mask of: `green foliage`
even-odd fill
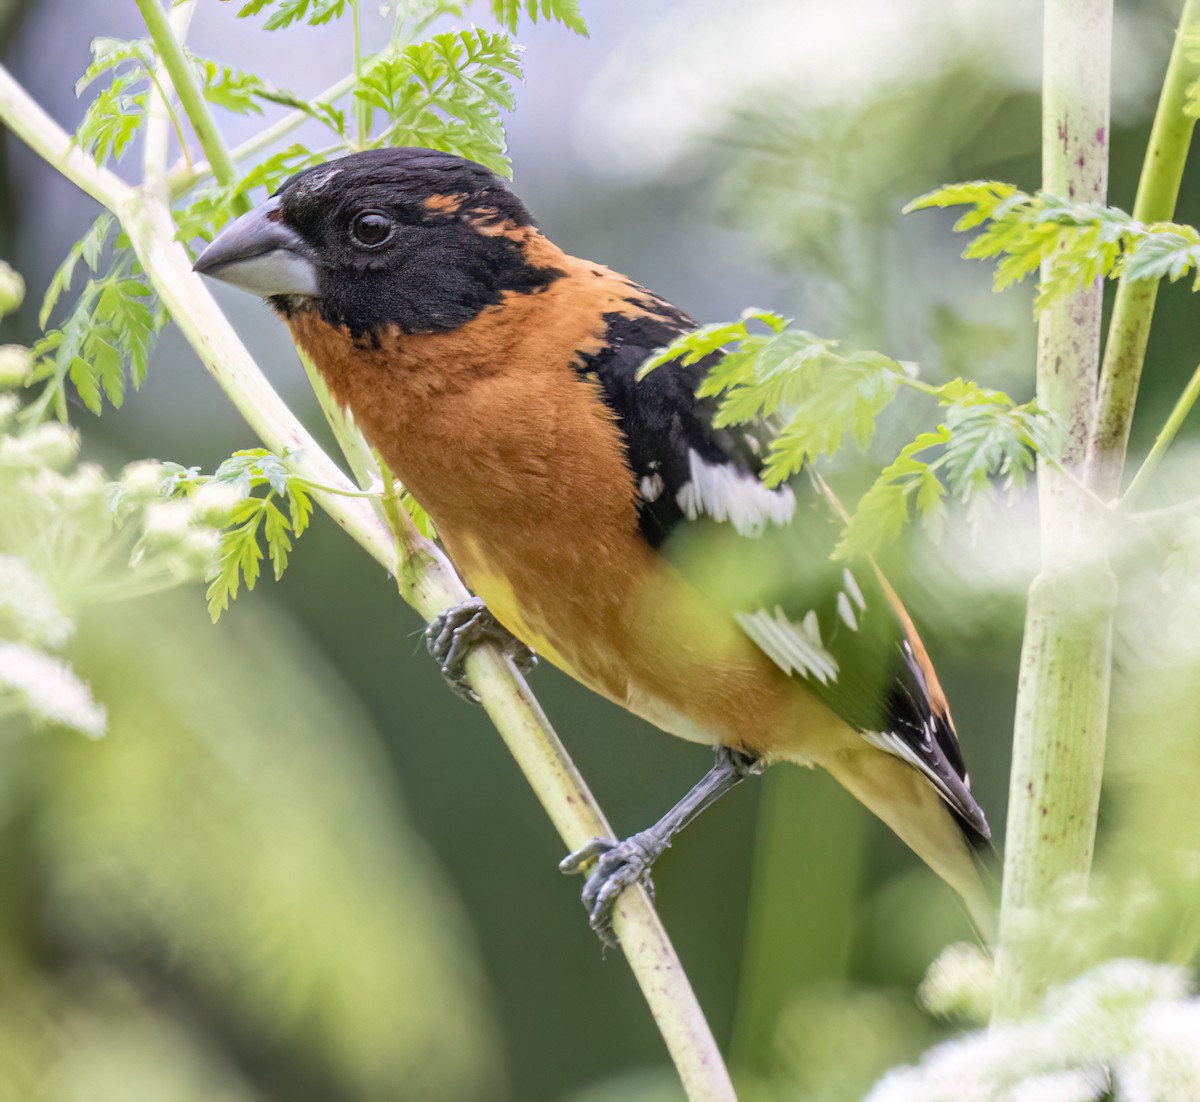
[[[266,9],[275,9],[264,24],[264,29],[271,30],[283,28],[302,20],[311,26],[326,24],[342,16],[348,7],[347,0],[250,0],[236,13],[240,19],[258,14]]]
[[[153,72],[154,56],[151,46],[145,40],[127,41],[103,37],[92,41],[92,62],[75,86],[78,96],[102,75],[111,74],[111,81],[89,105],[75,135],[76,142],[93,156],[97,164],[102,164],[111,157],[119,160],[139,129],[145,116],[150,76]]]
[[[238,199],[259,188],[271,194],[289,177],[307,167],[320,162],[322,158],[303,145],[293,144],[260,162],[229,187],[216,184],[193,191],[187,204],[172,211],[177,228],[176,239],[187,244],[198,238],[210,242],[218,231],[234,216]]]
[[[91,270],[96,271],[100,255],[114,220],[112,215],[105,213],[98,217],[89,230],[70,249],[66,257],[54,274],[48,287],[38,318],[39,326],[44,329],[61,294],[69,287],[78,261],[82,258]]]
[[[156,77],[156,59],[152,42],[144,39],[126,41],[103,37],[92,41],[93,60],[75,87],[78,95],[103,75],[111,74],[111,83],[91,102],[74,139],[101,164],[111,157],[119,159],[138,132],[145,115],[148,92]],[[286,89],[275,87],[256,75],[183,50],[195,73],[197,85],[208,103],[236,114],[262,114],[264,104],[275,104],[304,112],[344,139],[346,130],[345,112],[335,106],[310,100]],[[179,118],[173,118],[182,142],[183,134]]]
[[[237,69],[227,64],[199,56],[185,50],[185,54],[196,72],[198,84],[206,100],[216,106],[237,114],[262,114],[264,103],[275,104],[303,112],[344,138],[346,131],[345,112],[331,105],[308,99],[286,89],[278,88],[252,73]]]
[[[265,30],[276,30],[301,22],[316,26],[328,23],[343,16],[350,7],[348,0],[249,0],[237,13],[239,18],[254,16],[266,10],[272,11],[263,25]],[[587,29],[579,10],[578,0],[489,0],[493,15],[500,24],[514,34],[522,14],[535,24],[540,19],[558,22],[580,35],[587,36]],[[390,4],[390,8],[426,8],[431,10],[409,13],[401,10],[398,15],[415,14],[423,25],[433,16],[444,14],[461,15],[465,4],[444,0],[427,1],[423,4]]]
[[[491,6],[494,17],[511,32],[515,33],[522,12],[535,24],[539,17],[559,22],[576,33],[586,37],[588,32],[579,10],[578,0],[491,0]]]
[[[931,523],[944,515],[946,494],[976,508],[986,501],[994,478],[1010,490],[1022,486],[1038,452],[1053,452],[1052,423],[1033,403],[1019,405],[1004,394],[958,378],[938,387],[917,380],[917,366],[875,352],[839,353],[836,343],[790,327],[789,321],[766,311],[748,310],[738,322],[704,326],[677,339],[643,364],[639,377],[675,360],[691,365],[720,350],[725,354],[711,367],[697,394],[718,399],[715,425],[729,426],[769,420],[776,429],[762,476],[765,484],[775,486],[795,476],[805,465],[839,452],[849,438],[865,449],[874,437],[878,419],[904,386],[934,399],[945,412],[935,430],[919,434],[882,472],[860,502],[834,554],[845,559],[874,552],[897,538],[913,511]],[[751,332],[747,325],[757,320],[768,332]]]
[[[211,476],[202,476],[197,469],[167,464],[165,490],[169,496],[191,496],[207,486],[219,489],[200,505],[209,511],[207,518],[222,529],[217,565],[210,576],[207,597],[210,615],[215,623],[242,586],[251,591],[259,578],[264,549],[259,536],[263,537],[276,581],[280,579],[287,567],[294,537],[299,537],[307,527],[313,510],[309,484],[293,474],[287,463],[289,455],[278,456],[263,448],[240,450],[221,464]],[[253,492],[261,487],[267,491],[259,497]],[[279,507],[284,502],[287,512]]]
[[[1168,279],[1173,282],[1197,272],[1194,289],[1200,290],[1200,235],[1194,227],[1167,222],[1141,223],[1119,208],[1071,201],[1044,192],[1030,195],[1008,184],[992,181],[979,181],[945,186],[915,200],[904,209],[910,211],[936,207],[966,206],[970,209],[954,225],[957,232],[983,227],[962,253],[967,259],[999,259],[993,284],[998,292],[1040,270],[1035,308],[1038,313],[1099,279],[1124,277],[1130,280]]]
[[[989,490],[996,477],[1010,491],[1024,487],[1036,454],[1054,455],[1053,423],[1032,403],[1017,406],[1003,393],[983,389],[958,379],[940,389],[939,403],[948,410],[934,431],[919,434],[882,472],[861,499],[834,553],[837,558],[850,559],[882,549],[899,536],[913,511],[928,523],[936,524],[944,517],[946,492],[977,511],[991,501]]]
[[[31,382],[45,384],[36,402],[25,411],[25,419],[40,420],[52,411],[61,420],[67,420],[66,381],[71,381],[88,410],[99,415],[105,397],[117,408],[124,401],[127,375],[136,390],[145,379],[150,349],[166,317],[129,249],[117,252],[106,274],[89,280],[60,328],[48,329],[32,350],[35,362]],[[50,282],[38,320],[44,329],[59,299],[69,286],[80,259],[97,275],[104,246],[113,224],[113,217],[104,213],[71,249]]]
[[[1193,64],[1200,64],[1200,28],[1192,27],[1183,33],[1187,60]],[[1200,78],[1190,83],[1186,90],[1185,113],[1194,118],[1200,118]]]
[[[389,123],[371,144],[412,144],[440,150],[473,159],[505,175],[510,174],[500,110],[511,110],[515,103],[509,78],[521,78],[520,50],[505,33],[473,29],[434,35],[429,40],[377,55],[366,68],[353,96],[371,109],[384,112]]]
[[[437,535],[435,527],[429,515],[411,494],[406,491],[400,495],[400,502],[402,507],[408,514],[421,535],[429,539],[436,539]]]

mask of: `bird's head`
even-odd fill
[[[194,270],[260,295],[284,314],[315,308],[330,325],[348,330],[355,337],[377,334],[394,326],[406,334],[457,329],[508,293],[529,293],[543,289],[563,274],[526,247],[536,230],[527,209],[500,178],[483,166],[452,155],[421,148],[393,148],[360,152],[304,171],[290,178],[268,201],[228,225],[197,259]]]

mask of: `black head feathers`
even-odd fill
[[[407,333],[451,330],[465,324],[508,292],[527,293],[543,289],[562,273],[529,263],[522,242],[536,230],[528,210],[502,179],[483,166],[450,154],[421,148],[395,148],[364,151],[308,169],[288,179],[271,201],[276,207],[266,216],[299,238],[305,258],[315,269],[315,296],[278,295],[276,305],[285,310],[312,306],[332,325],[348,327],[355,336],[372,336],[393,325]]]

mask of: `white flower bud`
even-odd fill
[[[223,527],[228,524],[233,510],[245,498],[246,493],[230,483],[218,482],[208,482],[201,487],[192,498],[195,518],[197,522],[215,527]]]
[[[25,297],[25,283],[20,274],[4,261],[0,261],[0,317],[10,314],[19,308]]]
[[[102,468],[95,464],[82,464],[72,474],[62,477],[58,482],[58,498],[62,504],[76,511],[86,508],[93,508],[101,511],[108,515],[109,511],[106,494],[107,478]]]
[[[220,533],[214,529],[193,528],[188,533],[180,549],[181,568],[186,572],[180,576],[190,579],[206,578],[210,575],[216,563],[220,545]]]
[[[29,458],[39,464],[56,469],[62,468],[74,460],[78,453],[80,441],[78,433],[69,427],[57,422],[49,422],[38,426],[20,437],[19,441]]]
[[[188,536],[191,529],[192,510],[190,502],[183,500],[150,504],[146,509],[143,522],[144,532],[144,541],[147,546],[157,550],[180,550]]]
[[[15,395],[0,393],[0,431],[6,431],[20,407],[19,399]]]
[[[931,965],[919,989],[918,998],[931,1013],[944,1017],[963,1017],[976,1022],[986,1022],[990,1015],[994,994],[994,966],[992,960],[977,946],[966,943],[958,943],[947,947]]]
[[[133,501],[142,502],[149,501],[159,497],[164,478],[163,464],[156,460],[144,460],[129,464],[123,468],[120,478],[120,485],[126,496]]]
[[[0,346],[0,388],[16,388],[24,384],[32,367],[32,356],[29,348],[19,345],[12,344]]]

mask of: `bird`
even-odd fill
[[[823,768],[898,834],[961,897],[978,931],[991,929],[992,907],[985,871],[991,831],[971,787],[946,696],[910,617],[874,561],[837,562],[829,555],[840,527],[837,501],[814,470],[773,488],[761,480],[771,426],[714,427],[715,401],[696,392],[722,350],[686,367],[677,361],[641,376],[646,359],[697,324],[678,307],[615,270],[564,252],[543,233],[510,185],[488,168],[452,154],[416,146],[358,151],[296,173],[262,204],[231,222],[198,256],[194,270],[265,298],[396,477],[429,515],[447,552],[475,597],[437,616],[426,631],[429,645],[455,689],[471,698],[462,660],[481,639],[500,641],[526,670],[537,655],[591,689],[671,734],[714,748],[714,766],[658,823],[623,840],[596,838],[561,862],[562,871],[585,874],[583,901],[593,928],[606,944],[615,944],[611,913],[622,890],[649,881],[652,865],[689,821],[745,778],[779,761]]]

